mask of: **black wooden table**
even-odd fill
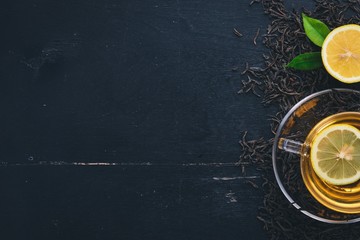
[[[239,141],[244,131],[248,131],[248,138],[272,137],[267,117],[275,112],[274,108],[262,106],[261,99],[251,94],[238,94],[243,76],[233,68],[244,69],[246,61],[252,66],[261,65],[266,50],[257,36],[265,33],[269,20],[259,3],[249,6],[250,1],[227,0],[223,1],[163,0],[142,1],[90,0],[61,1],[49,0],[6,0],[1,5],[0,106],[1,111],[0,126],[0,239],[7,239],[209,239],[267,239],[262,224],[256,217],[263,198],[262,190],[254,188],[247,180],[257,181],[261,177],[253,166],[244,174],[236,164],[240,155]],[[243,35],[239,37],[233,33],[235,27]],[[296,7],[296,1],[288,3],[290,7]]]

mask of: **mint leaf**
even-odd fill
[[[330,31],[328,27],[324,23],[319,20],[312,18],[309,17],[302,13],[303,23],[304,28],[307,36],[313,43],[320,47],[321,47],[324,41],[324,40],[329,33]]]
[[[323,66],[321,55],[321,53],[319,52],[309,52],[311,53],[307,53],[301,54],[297,56],[289,63],[285,66],[288,67],[293,68],[299,70],[313,70],[319,68]]]

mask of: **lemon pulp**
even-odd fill
[[[322,48],[321,54],[323,63],[327,71],[335,78],[343,82],[348,83],[354,83],[360,81],[360,26],[355,24],[349,24],[336,28],[328,34],[323,43]]]
[[[327,127],[321,131],[319,133],[315,138],[312,144],[310,152],[310,159],[315,173],[323,180],[334,185],[345,185],[353,183],[360,179],[360,130],[348,124],[335,124]]]

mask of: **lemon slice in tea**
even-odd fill
[[[323,43],[322,48],[321,54],[323,63],[327,71],[335,78],[343,82],[348,83],[354,83],[360,81],[360,26],[355,24],[348,24],[340,27],[336,28],[328,34]]]
[[[347,124],[335,124],[327,127],[321,131],[315,138],[312,144],[310,154],[311,163],[316,174],[323,180],[334,185],[345,185],[353,183],[360,179],[360,131],[356,128]]]

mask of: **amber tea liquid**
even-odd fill
[[[360,213],[360,180],[352,184],[340,186],[338,185],[332,185],[324,181],[317,176],[312,167],[309,156],[312,142],[323,129],[331,125],[341,123],[348,124],[360,129],[360,112],[344,112],[329,116],[318,123],[309,133],[303,145],[300,163],[302,178],[307,188],[317,201],[329,208],[336,211],[346,213]]]

